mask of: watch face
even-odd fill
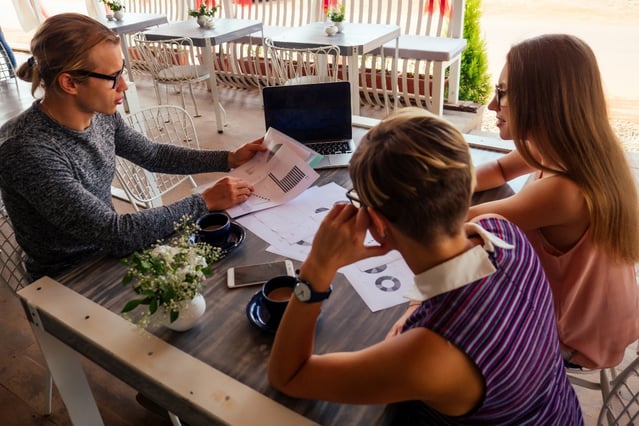
[[[307,302],[311,297],[311,291],[309,287],[304,283],[298,282],[295,287],[294,289],[294,293],[297,298],[302,302]]]

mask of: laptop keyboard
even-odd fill
[[[348,141],[339,141],[337,142],[307,143],[306,146],[307,146],[320,154],[324,155],[339,154],[343,154],[352,152],[350,145]]]

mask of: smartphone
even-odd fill
[[[227,272],[227,287],[234,288],[253,285],[262,284],[269,279],[278,276],[287,275],[294,276],[295,272],[292,260],[285,260],[266,263],[234,267],[230,267]]]

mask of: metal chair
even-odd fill
[[[176,38],[156,41],[147,40],[144,33],[137,33],[134,37],[135,45],[139,54],[143,59],[144,65],[151,75],[153,79],[158,105],[162,104],[159,88],[160,83],[167,86],[167,99],[169,85],[177,86],[181,96],[182,108],[186,108],[184,94],[182,88],[187,84],[195,110],[195,118],[200,116],[192,88],[194,82],[207,81],[207,88],[211,70],[207,70],[204,65],[198,65],[195,59],[194,47],[191,39],[187,37]]]
[[[195,149],[199,149],[199,143],[193,120],[187,111],[177,106],[161,105],[145,108],[133,113],[126,117],[130,125],[138,131],[144,134],[150,139],[158,143],[177,145]],[[162,205],[162,196],[169,192],[185,181],[189,181],[193,188],[197,186],[191,175],[176,175],[150,172],[137,165],[132,163],[125,159],[116,157],[116,175],[130,202],[137,211],[139,205],[147,208]]]
[[[339,68],[340,48],[335,45],[328,45],[314,48],[302,49],[295,49],[275,46],[271,38],[265,38],[264,42],[266,49],[267,58],[270,58],[270,70],[269,81],[270,85],[300,84],[319,83],[337,81],[339,76]]]
[[[583,387],[589,389],[601,391],[603,401],[605,402],[611,393],[611,389],[619,379],[619,377],[616,366],[611,368],[599,369],[590,369],[576,370],[568,369],[567,372],[568,377],[572,385]],[[637,358],[639,358],[639,340],[637,343],[636,352]],[[594,377],[598,376],[598,380]]]
[[[18,80],[16,76],[16,71],[14,67],[9,58],[9,56],[1,42],[0,44],[0,81],[9,81],[13,79],[17,90],[19,95],[20,90]]]
[[[618,375],[610,392],[605,400],[599,415],[597,424],[602,426],[607,425],[634,425],[639,423],[639,357],[637,357]]]
[[[5,208],[3,199],[0,196],[0,281],[6,285],[14,292],[15,292],[29,284],[31,279],[25,268],[24,262],[25,258],[25,253],[16,241],[14,230]],[[52,376],[47,368],[47,375],[45,387],[45,402],[46,400],[45,414],[49,415],[52,411],[52,389],[53,383]]]

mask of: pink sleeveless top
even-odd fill
[[[573,247],[564,253],[551,246],[544,238],[539,229],[525,232],[540,259],[552,290],[561,349],[565,352],[574,352],[568,361],[588,368],[604,368],[616,366],[622,361],[625,349],[639,338],[639,292],[636,280],[634,265],[615,262],[603,249],[593,246],[590,227]]]

